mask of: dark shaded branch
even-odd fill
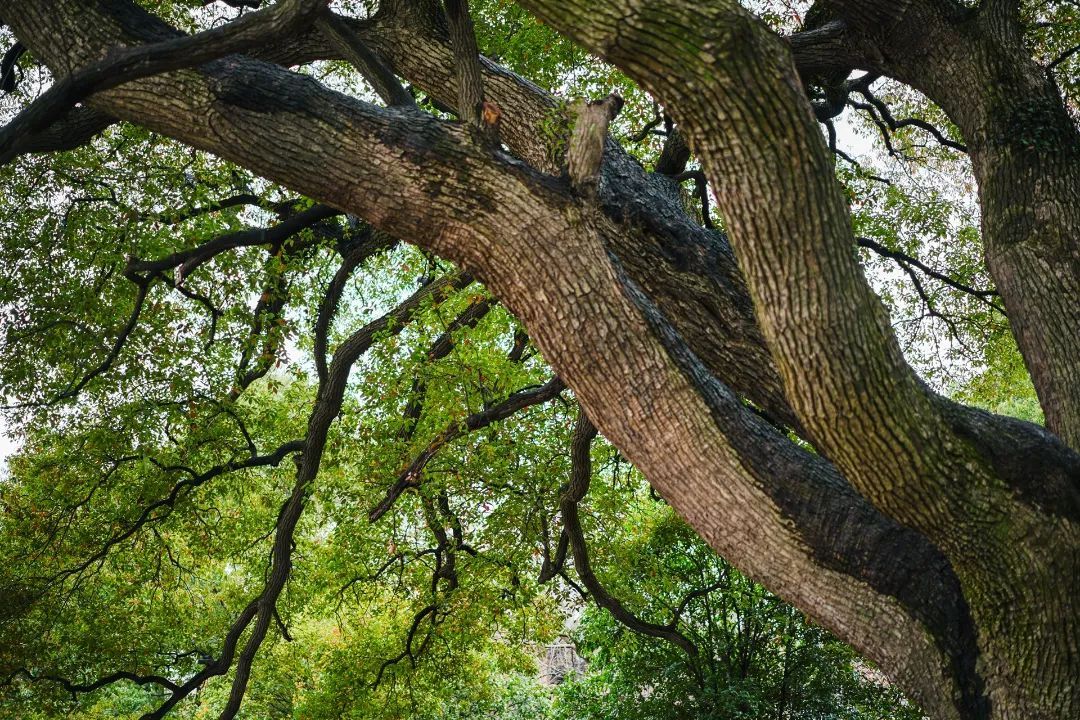
[[[0,152],[0,165],[5,165],[16,157],[24,154],[68,151],[83,146],[107,128],[116,122],[114,118],[91,107],[79,106],[73,108],[43,129],[21,135],[7,152]]]
[[[429,497],[422,497],[421,504],[426,525],[437,540],[437,545],[433,550],[435,562],[430,585],[431,602],[417,612],[407,633],[404,648],[399,654],[383,662],[371,687],[376,689],[387,669],[407,658],[414,666],[417,656],[424,651],[440,621],[448,615],[448,611],[440,611],[440,606],[446,595],[453,592],[459,587],[456,552],[460,549],[476,556],[476,551],[465,544],[460,520],[450,507],[448,494],[444,489],[439,492],[437,501]],[[412,649],[422,621],[429,616],[430,620],[426,636],[417,650]],[[443,521],[450,522],[453,538],[447,534]],[[445,586],[440,598],[440,585]]]
[[[632,143],[637,143],[642,141],[654,133],[661,134],[656,128],[665,122],[666,116],[661,112],[659,104],[653,101],[653,118],[644,125],[641,130],[628,137],[625,142]]]
[[[1005,316],[1006,310],[988,298],[998,296],[997,290],[979,290],[958,281],[929,267],[914,257],[900,251],[892,250],[869,238],[863,237],[856,237],[857,245],[871,250],[877,254],[894,260],[899,263],[915,267],[927,275],[941,282],[958,291],[971,296]]]
[[[355,242],[342,250],[343,260],[331,281],[321,301],[314,330],[314,343],[313,354],[320,383],[325,383],[327,376],[327,347],[329,328],[349,278],[358,266],[375,253],[393,246],[397,242],[382,233],[373,233],[369,227],[365,227],[358,234]]]
[[[697,599],[702,598],[719,589],[729,582],[725,579],[721,579],[712,583],[690,591],[683,599],[673,613],[672,619],[672,623],[677,623],[691,602]]]
[[[378,581],[394,565],[399,565],[399,581],[401,572],[406,564],[413,560],[437,553],[437,548],[428,548],[413,553],[411,557],[409,552],[397,552],[392,555],[373,572],[351,578],[338,592],[339,606],[343,600],[345,593],[356,584]]]
[[[676,176],[684,172],[691,155],[690,150],[682,133],[672,125],[668,131],[667,138],[654,170],[656,173],[669,176]],[[669,120],[666,124],[671,125]]]
[[[391,336],[400,333],[404,326],[427,301],[441,302],[450,294],[467,286],[474,280],[468,273],[452,273],[422,287],[394,309],[356,331],[338,346],[331,364],[327,388],[334,388],[340,382],[345,382],[340,378],[335,378],[335,366],[351,366],[371,345],[380,332],[388,332]]]
[[[136,284],[138,289],[133,309],[127,321],[115,339],[105,359],[78,379],[70,382],[67,388],[48,400],[18,405],[0,406],[0,409],[13,409],[29,407],[49,407],[76,396],[93,380],[111,369],[137,326],[151,285],[156,278],[154,275],[143,277],[133,275],[129,276]]]
[[[326,0],[282,0],[269,9],[245,15],[230,23],[190,36],[179,37],[148,45],[114,48],[102,59],[76,71],[55,83],[0,130],[0,160],[8,160],[20,137],[40,131],[63,116],[77,103],[93,94],[140,78],[202,64],[218,58],[256,48],[301,28],[326,4]]]
[[[870,104],[848,101],[851,106],[868,112],[883,131],[886,127],[893,132],[905,127],[916,127],[923,130],[931,135],[942,145],[966,154],[968,150],[966,145],[949,139],[937,128],[926,121],[916,118],[908,118],[897,120],[892,114],[887,104],[878,98],[867,87],[857,90]]]
[[[360,356],[369,348],[380,331],[399,332],[425,301],[442,291],[452,291],[456,285],[464,286],[472,279],[460,274],[448,276],[422,287],[411,297],[381,319],[356,332],[336,349],[325,381],[320,384],[315,405],[309,417],[307,434],[297,467],[296,479],[291,496],[279,515],[271,558],[271,573],[262,593],[256,601],[257,607],[256,623],[238,659],[228,700],[219,720],[231,720],[239,710],[245,693],[255,655],[264,639],[276,611],[276,602],[291,572],[293,534],[319,469],[330,427],[340,412],[351,369]]]
[[[415,638],[425,618],[431,616],[431,626],[437,625],[438,604],[432,603],[421,608],[415,615],[406,636],[405,647],[399,654],[383,662],[380,667],[371,685],[371,689],[376,689],[380,684],[385,673],[389,668],[407,658],[414,664],[417,653],[413,649]],[[430,637],[431,629],[420,646],[420,653],[426,647]]]
[[[511,362],[520,363],[526,356],[526,352],[529,346],[529,336],[524,330],[519,328],[514,333],[513,344],[508,354],[508,358]]]
[[[819,122],[827,122],[841,114],[851,93],[864,91],[881,76],[876,73],[867,73],[861,76],[849,80],[844,76],[822,79],[819,90],[810,93],[811,105]]]
[[[199,266],[221,253],[238,248],[266,245],[280,245],[293,235],[322,221],[343,214],[327,205],[317,204],[269,228],[255,228],[219,236],[188,250],[179,251],[158,260],[145,260],[130,258],[124,270],[125,275],[144,272],[158,272],[178,267],[175,283],[179,284]]]
[[[217,1],[219,1],[234,8],[241,9],[245,8],[252,9],[259,8],[262,4],[262,0],[201,0],[201,3],[204,7],[212,4]]]
[[[142,278],[137,280],[138,290],[133,310],[127,322],[115,340],[107,357],[80,380],[56,397],[49,405],[76,396],[90,381],[108,371],[116,361],[127,341],[135,329],[144,306],[149,289],[152,282],[152,278]]]
[[[239,711],[245,694],[255,656],[275,616],[277,600],[291,572],[293,534],[320,466],[329,428],[340,412],[347,383],[352,367],[381,331],[399,332],[426,300],[472,281],[466,276],[458,274],[445,277],[421,288],[393,311],[356,332],[337,348],[325,381],[320,383],[316,403],[309,416],[307,433],[301,447],[293,489],[277,520],[271,558],[271,571],[263,590],[245,609],[234,623],[226,641],[226,654],[186,682],[148,718],[160,718],[212,675],[223,675],[230,667],[240,635],[254,619],[255,624],[238,658],[228,700],[219,718],[229,720]]]
[[[667,625],[658,625],[644,621],[625,608],[622,603],[604,588],[592,569],[578,511],[578,505],[588,492],[592,472],[591,457],[591,443],[598,432],[580,407],[572,439],[571,450],[572,467],[570,482],[560,501],[560,510],[572,553],[577,574],[597,605],[609,611],[615,619],[634,632],[668,641],[685,652],[693,659],[700,653],[696,645],[676,629],[677,618]]]
[[[142,716],[141,720],[160,720],[171,711],[173,707],[203,685],[209,679],[216,676],[224,675],[232,665],[237,645],[242,635],[258,612],[258,601],[254,600],[247,605],[227,631],[220,656],[216,659],[209,658],[204,668],[182,684],[160,705],[153,711]]]
[[[555,377],[540,387],[516,392],[500,403],[482,411],[469,415],[463,422],[452,425],[438,434],[399,477],[381,502],[369,512],[369,521],[375,522],[390,509],[403,492],[410,488],[419,486],[421,482],[421,473],[427,464],[443,446],[465,435],[507,418],[519,411],[553,399],[566,387],[560,378]]]
[[[544,560],[537,581],[541,584],[545,583],[564,572],[565,561],[569,547],[570,536],[564,526],[560,532],[554,556],[550,555],[550,550],[546,542],[544,548]]]
[[[7,93],[13,92],[17,84],[15,77],[15,73],[18,61],[26,51],[26,47],[20,42],[15,42],[5,53],[0,61],[0,91]]]
[[[215,341],[218,320],[224,315],[224,311],[217,307],[208,297],[186,287],[182,285],[174,285],[174,289],[185,297],[202,306],[210,314],[210,325],[207,335],[207,340],[203,346],[204,350],[208,351]]]
[[[402,85],[384,61],[369,48],[344,21],[341,17],[327,10],[319,16],[316,25],[347,61],[351,63],[370,84],[378,95],[388,106],[415,107],[415,99]]]
[[[854,168],[858,173],[867,178],[883,184],[889,186],[893,184],[889,179],[869,172],[856,160],[850,155],[837,147],[837,139],[835,126],[832,120],[826,120],[821,123],[826,127],[828,140],[828,145],[831,152],[837,157],[842,159]]]
[[[215,213],[225,209],[249,205],[251,206],[264,207],[266,203],[260,196],[249,193],[239,193],[232,196],[201,206],[182,211],[166,212],[153,216],[154,219],[171,224],[176,224],[204,215]]]
[[[79,694],[86,694],[115,683],[123,681],[128,681],[141,686],[156,685],[172,691],[178,690],[178,686],[167,678],[156,675],[140,675],[135,673],[123,671],[116,672],[98,679],[89,683],[77,683],[56,675],[36,675],[26,668],[20,668],[10,675],[4,682],[0,683],[0,687],[10,686],[20,675],[33,683],[45,681],[61,685],[74,698]]]
[[[799,72],[803,80],[808,80],[822,74],[844,72],[861,65],[863,59],[856,49],[857,45],[851,41],[847,24],[841,20],[831,20],[813,28],[796,33],[786,38],[791,49]]]
[[[1080,51],[1080,43],[1070,48],[1063,52],[1046,66],[1047,73],[1053,71],[1055,68]]]
[[[236,383],[229,393],[229,400],[236,400],[244,390],[268,373],[279,356],[283,340],[279,323],[288,298],[288,279],[285,273],[277,271],[275,265],[284,253],[279,246],[275,246],[268,251],[264,267],[269,277],[252,313],[251,327],[243,347],[236,370]]]

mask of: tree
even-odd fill
[[[670,642],[627,631],[608,613],[588,607],[578,628],[578,644],[589,661],[585,672],[560,686],[557,703],[561,717],[582,719],[625,718],[888,718],[917,720],[922,714],[904,701],[894,689],[883,689],[849,648],[803,618],[801,614],[737,572],[707,548],[686,526],[655,510],[643,533],[641,516],[631,515],[626,537],[611,547],[615,558],[604,564],[617,581],[607,585],[624,598],[647,593],[646,606],[672,606],[679,614],[681,630],[700,651],[692,656]]]
[[[184,456],[145,486],[133,534],[186,490],[233,471],[298,459],[293,486],[274,523],[271,572],[227,632],[224,652],[180,684],[166,680],[165,712],[210,676],[233,673],[225,717],[235,714],[292,568],[292,538],[322,464],[331,424],[344,412],[349,371],[382,331],[396,332],[426,306],[478,278],[522,323],[558,378],[490,402],[448,427],[398,476],[373,518],[424,481],[424,465],[445,443],[571,388],[589,418],[717,552],[873,659],[932,716],[944,718],[1075,717],[1080,710],[1077,522],[1080,517],[1080,304],[1080,143],[1076,122],[1076,9],[1074,3],[819,0],[800,31],[781,37],[734,0],[523,1],[521,5],[640,84],[671,119],[667,145],[650,174],[605,134],[619,102],[561,104],[544,90],[478,56],[467,3],[385,0],[364,20],[328,13],[317,0],[289,0],[185,37],[165,21],[184,22],[181,3],[156,16],[131,3],[25,0],[2,11],[19,44],[5,62],[5,85],[23,48],[62,79],[4,127],[0,157],[77,147],[119,120],[175,140],[320,202],[308,208],[250,196],[228,167],[191,154],[190,173],[238,191],[201,208],[250,202],[280,216],[265,232],[234,231],[196,247],[178,246],[163,232],[124,258],[120,240],[90,259],[66,231],[55,248],[25,261],[11,242],[8,262],[31,264],[16,289],[63,278],[73,294],[5,295],[13,321],[6,343],[24,354],[5,363],[5,392],[49,410],[97,387],[98,414],[122,406],[99,385],[119,365],[155,364],[155,352],[139,329],[144,311],[172,335],[169,352],[196,357],[191,328],[173,328],[158,303],[165,279],[223,326],[234,345],[207,343],[213,371],[180,362],[167,374],[144,369],[138,382],[157,404],[137,408],[144,422],[204,418],[194,397],[233,402],[272,367],[284,342],[283,308],[310,289],[316,388],[307,429],[236,457],[206,438],[197,472]],[[863,277],[848,203],[815,118],[830,119],[861,95],[887,131],[928,125],[896,118],[869,88],[881,76],[923,93],[956,128],[937,136],[968,153],[977,187],[985,262],[1045,416],[1045,428],[960,404],[930,389],[904,359],[886,311]],[[396,310],[338,342],[328,362],[331,320],[350,272],[393,239],[408,241],[465,269],[424,286]],[[287,66],[328,58],[349,60],[382,98],[381,106],[338,93]],[[691,151],[715,197],[725,232],[698,223],[676,190]],[[292,239],[300,227],[339,247],[340,268],[322,289],[315,272],[293,281],[288,270],[316,241]],[[200,267],[231,250],[269,246],[264,262],[227,265],[213,297],[194,289]],[[444,528],[435,583],[454,585],[455,539]],[[66,228],[42,197],[18,229]],[[249,314],[214,302],[260,297],[248,334],[236,328]],[[123,228],[126,218],[101,208],[83,226]],[[355,239],[334,219],[346,212],[374,229]],[[81,298],[86,317],[63,317],[73,297]],[[417,108],[410,90],[427,95],[435,114]],[[134,448],[159,440],[148,427]],[[914,273],[918,259],[901,254],[901,265]],[[168,473],[192,470],[179,486]]]

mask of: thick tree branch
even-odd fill
[[[567,150],[567,171],[572,185],[580,192],[595,196],[608,128],[623,106],[623,101],[618,95],[610,95],[603,100],[592,102],[581,100],[575,101],[571,112],[574,122]]]
[[[1080,305],[1071,300],[1080,295],[1080,263],[1057,261],[1080,254],[1080,205],[1073,199],[1080,194],[1080,131],[1064,105],[1055,80],[1033,58],[1022,37],[1012,2],[988,3],[974,11],[957,3],[914,0],[903,3],[866,3],[855,0],[831,0],[828,8],[846,23],[866,57],[865,67],[910,85],[941,107],[961,131],[978,183],[986,264],[1009,314],[1011,326],[1042,404],[1048,427],[1075,449],[1080,447],[1080,354],[1069,339],[1080,337]]]
[[[868,287],[850,248],[854,245],[844,201],[833,182],[824,145],[793,67],[773,35],[734,1],[699,7],[676,0],[591,3],[530,0],[525,4],[558,28],[621,67],[671,109],[709,175],[737,249],[765,335],[779,365],[788,396],[816,445],[878,509],[924,534],[946,554],[965,584],[998,587],[1026,585],[1035,565],[1047,581],[1059,571],[1052,544],[1076,542],[1071,530],[1046,528],[1037,509],[1001,487],[1017,481],[953,423],[950,414],[970,414],[929,393],[905,364],[882,307]],[[1048,634],[1076,624],[1075,614],[1060,607],[1049,613],[1033,603],[1023,621],[996,603],[973,606],[974,622],[1002,629],[1002,635],[982,638],[978,651],[1001,658],[1017,658],[1016,643],[1025,643],[1028,658],[1039,651],[1025,629],[1029,621],[1041,622]],[[987,708],[983,679],[971,667],[956,676],[964,690],[954,699],[933,695],[927,677],[909,685],[935,713],[980,716]],[[989,681],[1014,689],[1019,706],[1046,704],[1003,676]],[[1050,476],[1065,495],[1077,495],[1076,481],[1066,479],[1071,460]],[[1010,563],[1008,552],[1023,544],[1025,560]],[[668,19],[666,35],[651,20],[658,12]],[[862,8],[871,16],[888,8]]]
[[[13,92],[17,84],[16,77],[16,70],[19,59],[25,54],[26,50],[25,46],[19,42],[15,42],[4,54],[0,61],[0,92],[7,93]]]
[[[393,73],[379,57],[369,49],[342,17],[328,11],[321,14],[316,24],[319,29],[339,51],[364,77],[388,106],[415,107],[415,101],[411,94],[404,88]]]
[[[480,126],[481,104],[484,100],[483,77],[480,68],[479,52],[476,41],[473,23],[469,10],[467,0],[445,0],[444,4],[450,33],[450,44],[453,49],[458,101],[456,105],[463,120],[475,125]]]
[[[789,36],[787,40],[799,71],[804,80],[810,80],[817,76],[825,74],[835,74],[838,70],[844,73],[858,67],[864,67],[865,59],[851,40],[847,24],[843,21],[834,19],[816,27],[807,29]]]
[[[80,106],[75,107],[41,130],[20,135],[6,152],[0,152],[0,166],[5,165],[21,154],[58,152],[72,150],[84,145],[117,121],[113,118],[90,107]]]
[[[638,308],[622,295],[625,282],[613,276],[605,239],[635,235],[608,215],[582,208],[570,225],[563,190],[513,164],[477,151],[455,131],[426,118],[381,112],[322,90],[310,82],[263,65],[235,60],[183,76],[184,92],[177,95],[167,78],[121,87],[99,98],[114,111],[244,164],[255,171],[368,218],[375,225],[400,236],[414,237],[482,271],[491,289],[525,321],[537,343],[561,374],[567,373],[590,415],[603,421],[606,436],[622,448],[709,542],[749,571],[802,604],[862,648],[902,627],[905,635],[923,639],[922,622],[941,627],[935,634],[955,632],[949,618],[919,620],[917,615],[931,607],[956,608],[948,587],[920,589],[902,602],[890,598],[890,569],[838,563],[824,569],[809,547],[829,548],[830,528],[820,528],[812,541],[798,539],[823,518],[851,518],[850,510],[821,510],[830,503],[862,503],[839,479],[824,485],[798,478],[809,458],[791,458],[791,476],[779,483],[764,470],[753,476],[717,427],[696,389],[657,345]],[[732,267],[730,254],[695,235],[700,229],[673,234],[663,228],[691,225],[680,207],[650,217],[641,202],[658,196],[638,170],[617,164],[610,172],[643,194],[623,197],[616,213],[652,224],[686,268]],[[930,639],[913,652],[909,646],[878,648],[875,657],[901,663],[900,676],[914,668],[942,669],[935,687],[947,697],[955,674],[944,670],[954,649],[938,653]],[[51,4],[23,22],[45,55],[60,32],[47,31],[67,16]],[[729,315],[722,304],[697,314],[712,328],[745,327],[750,305],[733,289],[728,296],[737,310]],[[672,277],[672,317],[686,317],[686,304],[701,285],[691,273]],[[889,538],[889,523],[863,506],[857,531],[843,537]],[[758,482],[782,498],[788,485],[811,492],[804,509],[794,502],[783,504],[797,521],[793,526]],[[325,138],[316,154],[303,145],[281,144],[282,137]],[[743,451],[785,458],[794,446],[777,435],[778,448]],[[659,267],[656,250],[643,243],[644,253],[628,259]],[[373,182],[356,183],[356,169],[380,168]],[[97,25],[119,33],[132,31],[103,15]],[[935,552],[915,536],[908,544],[914,554]],[[938,562],[922,558],[896,563],[898,569]],[[470,167],[468,183],[456,182],[459,167]],[[748,413],[741,401],[733,400],[737,419]],[[158,112],[162,95],[170,98],[167,113]],[[849,557],[858,558],[876,543],[868,543]],[[525,227],[524,234],[506,234],[507,227]],[[734,511],[719,523],[721,505]],[[717,450],[702,456],[701,441]],[[763,366],[732,361],[730,368]],[[69,53],[67,44],[52,52]]]
[[[245,15],[229,24],[188,37],[175,38],[150,45],[114,49],[103,59],[81,68],[57,82],[0,130],[0,159],[8,156],[21,137],[39,132],[63,116],[77,103],[90,95],[136,79],[199,64],[233,53],[241,53],[295,31],[310,21],[328,0],[282,0],[270,9]]]

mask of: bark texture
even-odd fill
[[[949,1],[861,2],[854,0],[823,0],[817,4],[830,22],[791,43],[799,67],[808,73],[860,68],[888,75],[918,89],[943,108],[964,135],[978,183],[986,264],[1007,307],[1011,324],[1043,406],[1048,427],[1075,449],[1080,449],[1080,361],[1074,343],[1080,335],[1080,303],[1074,302],[1080,291],[1080,132],[1065,108],[1052,75],[1032,59],[1022,40],[1018,3],[986,2],[974,9]],[[830,63],[826,58],[837,43],[848,48]]]
[[[1017,499],[1008,479],[985,450],[988,439],[975,439],[951,419],[964,411],[929,393],[903,360],[884,311],[863,278],[852,250],[854,241],[840,189],[830,176],[826,149],[787,48],[737,3],[711,2],[706,8],[678,2],[563,3],[526,1],[560,29],[629,72],[674,112],[712,180],[764,333],[797,416],[820,451],[882,512],[924,535],[945,554],[958,577],[979,635],[977,671],[986,696],[965,698],[956,708],[965,716],[1050,717],[1076,712],[1076,668],[1069,656],[1047,651],[1049,638],[1074,646],[1078,620],[1068,601],[1053,587],[1065,547],[1075,569],[1076,518],[1049,525],[1040,509]],[[1048,324],[1068,323],[1068,313],[1051,313]],[[1050,354],[1028,348],[1040,361],[1051,365]],[[1044,281],[1029,270],[1023,278],[1034,286]],[[1063,272],[1045,283],[1059,290]],[[1075,474],[1063,488],[1075,494]]]
[[[1077,309],[1064,306],[1077,278],[1075,255],[1041,284],[1055,242],[1075,253],[1075,161],[1062,160],[1062,179],[1041,180],[1051,155],[1023,153],[989,131],[967,137],[979,177],[991,267],[996,275],[1057,436],[1040,428],[958,406],[928,391],[903,360],[883,310],[857,265],[848,217],[792,56],[792,48],[814,69],[858,66],[864,45],[848,41],[857,14],[877,3],[834,3],[854,14],[785,44],[733,1],[641,0],[528,0],[538,16],[616,64],[654,93],[675,116],[709,175],[735,245],[686,216],[671,178],[648,174],[608,139],[594,193],[576,190],[537,131],[558,106],[539,89],[481,59],[481,95],[501,107],[499,136],[512,155],[461,123],[444,123],[404,105],[382,108],[358,102],[274,64],[354,52],[350,36],[382,63],[447,105],[472,102],[475,92],[458,92],[454,48],[426,2],[386,2],[377,17],[326,34],[317,27],[278,47],[131,82],[91,97],[94,112],[136,123],[222,157],[461,263],[513,310],[597,427],[635,463],[687,521],[722,555],[876,660],[931,716],[943,718],[1072,718],[1080,714],[1080,609],[1074,601],[1080,573],[1080,459],[1074,434]],[[171,39],[176,33],[126,0],[25,0],[3,13],[21,41],[59,76],[92,63],[111,47]],[[808,452],[746,405],[745,398],[813,442],[820,454]],[[927,92],[945,92],[905,66],[891,71]],[[900,26],[867,14],[881,32],[900,44]]]

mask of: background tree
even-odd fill
[[[690,656],[674,644],[629,631],[609,614],[590,606],[578,626],[578,643],[589,663],[584,673],[560,687],[558,711],[565,718],[918,718],[922,715],[893,689],[884,689],[872,679],[874,671],[859,661],[851,650],[718,558],[684,525],[654,504],[628,516],[622,527],[627,537],[603,548],[610,550],[606,583],[614,592],[661,617],[677,611],[681,630],[700,652]]]
[[[293,588],[312,587],[329,531],[369,565],[359,575],[420,571],[395,541],[373,552],[362,522],[399,514],[399,532],[425,534],[421,565],[430,582],[387,622],[406,625],[406,640],[379,677],[469,623],[450,609],[477,568],[491,593],[507,591],[527,617],[537,595],[514,576],[518,553],[497,561],[480,549],[502,546],[510,525],[489,520],[506,506],[541,536],[542,576],[586,563],[571,522],[586,483],[527,462],[496,489],[468,480],[514,454],[477,451],[472,471],[438,462],[443,450],[573,392],[584,413],[551,421],[580,460],[594,423],[714,549],[865,653],[934,717],[1074,717],[1078,706],[1077,541],[1080,410],[1077,220],[1076,17],[1073,3],[830,2],[758,6],[759,18],[732,1],[522,2],[542,19],[626,73],[629,80],[529,21],[516,7],[386,0],[373,7],[288,0],[222,24],[195,3],[154,4],[154,15],[124,0],[95,4],[25,0],[2,10],[17,41],[3,59],[3,87],[27,105],[0,132],[0,158],[9,163],[3,232],[4,388],[28,441],[4,510],[11,561],[3,567],[13,678],[40,677],[18,661],[39,656],[89,678],[58,683],[76,693],[123,679],[158,692],[157,717],[220,676],[220,715],[235,716],[253,680],[252,670],[307,606]],[[896,160],[919,168],[908,184],[861,165],[839,146],[834,120],[847,107],[865,116]],[[497,300],[521,322],[476,344],[499,363],[459,375],[450,404],[429,372],[445,372],[456,332],[482,328]],[[579,95],[620,86],[628,102],[610,130],[629,144],[662,137],[662,148],[636,147],[651,172],[606,134],[619,102],[568,103],[474,53],[473,31],[515,68]],[[946,390],[1000,411],[1023,360],[1047,428],[965,406],[938,393]],[[855,248],[893,264],[911,283],[880,288],[898,313],[898,333],[868,285]],[[920,196],[928,173],[947,171],[953,151],[969,156],[972,187]],[[344,58],[381,100],[336,81]],[[638,630],[686,646],[682,630],[642,620]],[[158,633],[131,626],[124,605],[156,613]],[[983,354],[990,360],[977,380],[955,365]],[[979,225],[963,212],[965,191],[978,187]],[[618,617],[621,601],[591,586],[590,595]],[[188,592],[184,608],[167,598],[169,586]],[[941,350],[925,350],[935,331],[950,338]],[[531,355],[525,332],[557,375]]]

